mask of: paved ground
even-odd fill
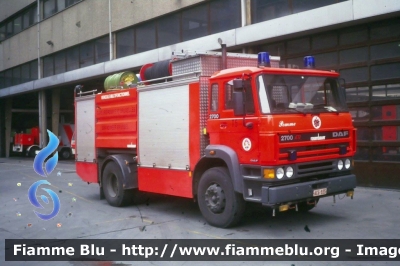
[[[292,212],[278,213],[276,217],[271,217],[271,213],[257,206],[249,206],[242,223],[237,227],[229,229],[221,229],[209,226],[202,217],[196,204],[190,200],[144,193],[135,205],[119,208],[112,207],[104,200],[99,200],[99,190],[97,185],[83,183],[76,174],[73,161],[60,161],[48,180],[51,184],[50,188],[58,194],[61,204],[60,213],[52,220],[44,221],[36,217],[33,211],[35,207],[31,205],[27,196],[29,187],[36,181],[43,179],[35,173],[32,167],[33,158],[0,158],[0,239],[70,238],[91,239],[243,239],[364,239],[400,239],[400,191],[357,187],[353,201],[349,198],[337,199],[335,205],[332,198],[322,199],[316,208],[306,214]],[[391,262],[251,262],[253,265],[395,265]],[[39,262],[21,263],[4,262],[4,241],[0,240],[0,265],[103,265],[95,262],[67,262],[49,263]],[[143,265],[209,265],[210,262],[115,262],[116,264]],[[244,265],[250,262],[214,262],[215,265]],[[310,232],[305,231],[306,225]]]

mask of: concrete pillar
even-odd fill
[[[46,146],[47,144],[47,121],[46,102],[46,94],[44,90],[38,92],[38,96],[39,116],[39,141],[40,139],[39,147],[42,148]]]
[[[252,21],[251,8],[251,0],[246,0],[246,25],[250,25],[252,24],[251,19]]]
[[[252,17],[251,12],[251,1],[249,0],[242,0],[241,3],[241,17],[242,27],[253,24],[251,22]],[[242,49],[242,53],[246,53],[250,54],[254,52],[248,48],[250,47],[243,47]]]
[[[5,108],[5,144],[6,157],[9,157],[10,155],[10,145],[12,138],[11,139],[12,112],[12,98],[8,98],[6,99]]]
[[[58,130],[60,121],[59,122],[60,114],[60,89],[58,88],[52,90],[52,132],[57,136],[59,136],[59,134]]]

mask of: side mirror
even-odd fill
[[[233,94],[233,103],[234,115],[237,116],[241,116],[245,115],[244,104],[243,105],[244,99],[244,95],[242,91],[234,91]],[[234,85],[235,87],[235,84]]]

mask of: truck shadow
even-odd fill
[[[302,228],[308,225],[317,223],[323,225],[330,226],[328,225],[344,218],[336,213],[329,214],[319,211],[330,205],[318,206],[313,210],[304,213],[291,210],[284,212],[276,212],[275,218],[272,215],[272,210],[255,203],[247,203],[246,210],[240,223],[231,229],[246,231],[258,227],[269,227],[291,232],[291,228]],[[206,223],[202,215],[196,202],[191,199],[188,199],[142,192],[135,196],[135,201],[126,208],[138,208],[150,218],[154,215],[161,217],[166,216],[172,219],[178,219],[183,217],[192,221]],[[306,232],[313,229],[303,228]]]

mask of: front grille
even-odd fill
[[[313,162],[305,163],[301,163],[297,165],[297,177],[300,177],[298,178],[313,176],[325,174],[329,174],[337,171],[336,164],[336,160],[329,160],[325,161]]]
[[[289,152],[297,151],[297,159],[309,158],[313,158],[318,159],[318,157],[333,155],[338,155],[341,147],[345,146],[347,151],[349,147],[350,146],[348,142],[344,142],[342,143],[326,144],[316,145],[312,145],[299,147],[295,147],[281,148],[279,151],[279,159],[282,160],[288,160],[288,156]]]

